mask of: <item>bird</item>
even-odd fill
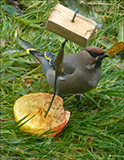
[[[87,47],[82,49],[79,53],[69,54],[64,55],[63,61],[62,63],[63,71],[61,75],[57,77],[57,81],[56,86],[58,95],[60,95],[64,93],[76,94],[80,94],[85,93],[95,88],[100,80],[102,72],[102,60],[107,57],[110,56],[104,52],[101,48],[93,46],[89,46]],[[55,73],[55,68],[54,61],[56,57],[56,55],[50,52],[46,51],[45,50],[44,54],[38,51],[33,48],[29,48],[25,50],[32,55],[41,63],[43,71],[46,76],[48,84],[54,89]]]

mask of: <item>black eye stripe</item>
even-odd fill
[[[104,52],[100,53],[99,54],[94,52],[90,51],[87,50],[88,53],[94,58],[104,55]]]

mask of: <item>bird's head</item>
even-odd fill
[[[90,47],[86,47],[85,50],[89,53],[92,58],[92,63],[90,64],[95,64],[95,68],[96,68],[100,67],[103,59],[109,56],[109,55],[104,52],[101,48],[97,47],[89,46]]]

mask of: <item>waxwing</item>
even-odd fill
[[[77,54],[70,54],[64,55],[64,58],[62,64],[63,69],[64,69],[62,74],[58,77],[57,78],[57,90],[59,94],[63,93],[67,93],[78,94],[87,92],[96,87],[101,77],[102,70],[101,69],[102,60],[106,57],[108,57],[108,54],[104,53],[102,49],[97,47],[90,46],[83,49]],[[43,54],[37,51],[33,48],[28,48],[26,51],[36,57],[37,60],[41,63],[43,70],[43,71],[45,74],[48,82],[51,87],[54,88],[55,72],[54,64],[54,60],[56,56],[52,53],[48,52],[45,52],[45,54]]]

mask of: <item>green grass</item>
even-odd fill
[[[53,8],[58,2],[57,0],[49,1],[25,1],[23,0],[19,2],[23,5],[24,14],[19,16],[9,16],[7,12],[2,9],[0,17],[1,17],[1,31],[0,39],[5,38],[7,39],[6,43],[1,47],[1,94],[1,115],[0,119],[1,131],[1,160],[11,159],[27,159],[32,158],[37,159],[70,160],[124,160],[124,148],[123,144],[124,134],[124,124],[123,117],[124,113],[123,109],[124,99],[124,63],[117,54],[114,58],[106,58],[103,63],[102,68],[103,71],[102,76],[97,88],[87,93],[82,96],[82,102],[87,110],[80,113],[80,110],[76,108],[76,101],[74,96],[65,95],[64,100],[64,107],[71,111],[71,117],[69,122],[62,132],[54,138],[40,137],[24,133],[18,128],[14,118],[13,111],[14,102],[20,97],[31,92],[35,93],[38,92],[51,92],[51,87],[47,84],[45,75],[41,72],[39,66],[31,62],[32,56],[30,55],[23,55],[24,51],[21,49],[16,41],[16,36],[21,37],[33,45],[38,51],[50,51],[56,54],[58,53],[60,45],[64,39],[45,29],[45,24],[51,13]],[[104,27],[100,30],[97,29],[89,45],[96,45],[106,50],[109,48],[109,44],[113,44],[119,41],[119,27],[121,23],[123,14],[122,8],[117,5],[117,0],[109,2],[114,5],[110,6],[108,11],[100,13],[99,14],[105,18]],[[72,42],[67,42],[65,49],[65,54],[70,53],[76,53],[82,48]],[[8,4],[2,0],[1,5]],[[109,43],[104,43],[103,39],[109,41]],[[118,3],[122,6],[122,3]]]

